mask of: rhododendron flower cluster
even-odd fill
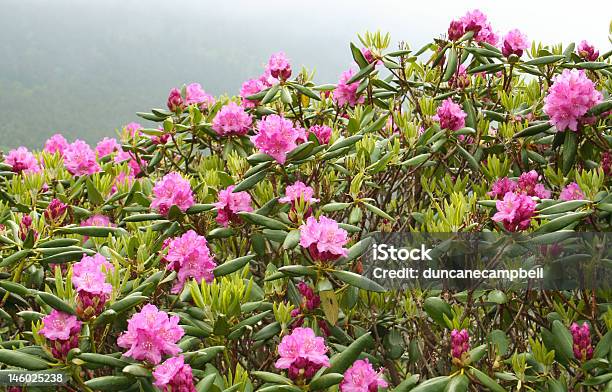
[[[178,88],[173,88],[170,92],[167,101],[167,105],[168,109],[174,112],[181,111],[183,110],[184,106],[184,101],[180,91]]]
[[[267,66],[267,70],[269,70],[270,74],[273,78],[281,80],[285,80],[290,77],[292,72],[290,63],[284,52],[279,52],[272,55],[269,60]]]
[[[72,174],[78,176],[90,175],[101,171],[101,167],[96,160],[96,154],[87,143],[81,140],[77,139],[66,148],[64,152],[64,160],[66,169]]]
[[[40,168],[37,160],[35,156],[24,147],[20,147],[10,151],[6,157],[5,162],[12,166],[12,171],[16,173],[21,173],[23,172],[28,173],[39,172]]]
[[[602,94],[595,88],[595,84],[588,78],[583,70],[570,69],[565,69],[561,74],[554,77],[552,86],[549,89],[548,94],[545,98],[544,112],[550,117],[550,122],[555,126],[558,131],[564,131],[568,128],[574,132],[578,131],[578,126],[584,115],[595,105],[602,101]]]
[[[333,93],[333,98],[337,105],[342,106],[347,105],[352,107],[365,101],[365,97],[363,95],[356,93],[359,86],[359,82],[347,83],[356,73],[355,69],[350,69],[343,72]]]
[[[523,34],[519,29],[513,29],[506,34],[503,39],[502,50],[502,54],[507,57],[513,54],[519,57],[523,55],[523,51],[529,47],[529,43],[525,34]]]
[[[251,204],[251,196],[246,192],[234,192],[235,186],[231,185],[225,189],[220,191],[218,195],[218,201],[215,205],[217,212],[217,216],[216,221],[225,227],[229,226],[230,222],[240,222],[237,213],[242,211],[247,212],[253,211]]]
[[[193,379],[192,369],[190,365],[185,363],[183,355],[179,355],[168,359],[160,365],[156,366],[153,372],[154,382],[153,384],[164,392],[195,392],[196,390]]]
[[[171,207],[176,206],[183,212],[195,204],[190,184],[188,180],[183,178],[178,172],[172,172],[165,175],[161,180],[157,182],[153,188],[154,197],[152,202],[151,207],[163,215],[168,215]]]
[[[242,86],[239,94],[242,99],[242,105],[246,108],[252,108],[258,105],[258,101],[252,100],[247,99],[247,97],[254,95],[260,92],[266,88],[266,86],[261,80],[257,79],[251,79],[244,82]]]
[[[49,204],[43,213],[46,221],[49,222],[61,223],[59,218],[63,218],[68,206],[58,199],[53,199]]]
[[[49,138],[45,143],[44,150],[45,151],[52,154],[57,153],[61,156],[63,156],[65,151],[68,147],[69,144],[62,134],[55,134]]]
[[[441,128],[450,130],[455,131],[465,127],[465,119],[467,115],[458,104],[456,104],[451,98],[447,98],[449,99],[444,100],[437,110],[436,115],[433,116],[433,120],[439,122]]]
[[[544,199],[550,198],[551,192],[545,188],[544,184],[540,183],[541,176],[534,170],[529,171],[531,172],[522,173],[517,182],[506,177],[496,180],[493,185],[492,190],[487,194],[496,198],[501,199],[509,192],[515,192]]]
[[[513,232],[527,229],[531,223],[531,219],[535,213],[536,204],[531,197],[524,194],[518,194],[511,192],[509,192],[504,195],[503,199],[496,202],[496,207],[497,211],[492,219],[497,222],[502,222],[506,230]]]
[[[278,347],[278,353],[280,357],[275,364],[276,369],[288,369],[288,375],[291,379],[296,380],[301,378],[306,379],[312,378],[317,371],[322,367],[330,367],[329,359],[326,354],[327,348],[323,338],[317,337],[311,328],[294,328],[291,334],[283,337]]]
[[[491,26],[487,19],[486,15],[479,10],[468,11],[461,19],[452,21],[449,27],[448,32],[449,39],[455,41],[462,37],[466,32],[473,31],[474,35],[473,39],[478,42],[485,42],[491,45],[496,45],[498,40],[497,36],[493,31]]]
[[[340,385],[340,392],[378,392],[379,388],[385,388],[389,385],[382,377],[382,371],[383,370],[376,372],[367,358],[363,360],[356,360],[350,368],[344,373],[344,377]]]
[[[310,126],[309,132],[315,135],[319,143],[319,144],[323,145],[324,144],[328,144],[331,138],[332,133],[332,129],[330,127],[323,125],[315,125],[311,127]]]
[[[130,138],[134,138],[136,136],[141,134],[141,130],[144,129],[142,125],[136,122],[131,122],[126,125],[125,124],[124,130]]]
[[[130,349],[124,355],[132,358],[136,360],[143,360],[155,364],[160,363],[164,355],[173,356],[177,355],[181,350],[176,343],[184,334],[184,330],[178,325],[179,321],[179,316],[169,316],[166,312],[158,310],[156,306],[151,304],[147,304],[137,313],[132,316],[128,321],[128,328],[117,340],[117,346]]]
[[[251,137],[252,143],[264,153],[271,156],[280,164],[285,164],[287,153],[293,150],[297,145],[298,140],[303,136],[303,129],[301,132],[290,120],[278,115],[268,115],[257,123],[257,127],[258,131],[256,135]]]
[[[461,360],[464,354],[469,352],[470,348],[469,339],[469,332],[465,329],[460,330],[454,329],[451,332],[451,353],[452,357]]]
[[[279,199],[279,202],[284,203],[290,203],[294,205],[301,200],[307,203],[315,203],[319,201],[319,199],[313,197],[314,195],[314,190],[300,181],[297,181],[293,184],[286,187],[285,196]]]
[[[570,332],[572,336],[573,342],[573,349],[574,355],[576,359],[582,362],[592,359],[593,355],[593,348],[591,344],[591,337],[589,324],[584,322],[581,327],[578,323],[573,323],[570,327]]]
[[[81,322],[77,320],[76,316],[72,315],[53,309],[49,314],[42,319],[43,327],[39,331],[40,334],[49,340],[50,349],[53,356],[59,359],[65,359],[69,351],[74,348],[78,347],[79,340],[79,336],[81,329]]]
[[[212,106],[215,102],[213,96],[205,92],[202,87],[199,83],[192,83],[187,85],[185,91],[185,101],[184,101],[186,105],[197,104],[203,110]]]
[[[228,104],[222,107],[213,120],[212,127],[215,132],[220,136],[243,135],[247,134],[252,124],[252,119],[250,115],[245,112],[244,108],[238,105],[234,102],[229,102]]]
[[[595,47],[587,42],[586,40],[582,40],[578,46],[577,51],[578,55],[584,59],[588,61],[596,61],[599,57],[599,51],[595,49]]]
[[[116,151],[120,150],[120,145],[118,144],[116,139],[112,138],[105,137],[97,144],[95,150],[99,158],[104,157],[111,154]]]
[[[99,214],[95,214],[80,223],[84,227],[89,226],[106,227],[110,227],[114,226],[111,222],[109,217],[105,215]]]
[[[573,182],[564,187],[560,194],[559,199],[563,201],[578,200],[582,200],[586,198],[580,187],[576,182]]]
[[[164,260],[168,262],[167,268],[177,272],[178,281],[172,289],[173,294],[181,291],[187,279],[194,278],[198,283],[203,280],[209,283],[214,279],[212,271],[216,265],[211,255],[206,238],[197,234],[194,230],[189,230],[184,234],[169,241],[167,244],[168,253],[164,256]]]
[[[312,216],[307,219],[306,223],[300,226],[300,244],[303,248],[307,249],[313,259],[321,261],[333,261],[348,254],[348,250],[344,246],[348,241],[348,235],[347,231],[339,227],[336,221],[321,215],[318,220]]]
[[[313,289],[307,283],[302,281],[303,282],[299,282],[297,286],[298,290],[303,297],[304,303],[304,308],[309,311],[311,311],[319,307],[321,303],[320,296],[316,295]]]
[[[77,291],[77,313],[82,319],[86,320],[101,313],[107,300],[108,300],[112,291],[112,285],[106,282],[106,273],[114,269],[104,256],[96,253],[93,257],[85,256],[78,262],[73,265],[73,274],[72,281]]]

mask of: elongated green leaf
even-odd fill
[[[335,277],[350,285],[360,288],[364,290],[376,292],[385,292],[386,289],[377,283],[361,275],[357,274],[353,272],[337,270],[332,273]]]
[[[214,276],[217,277],[227,275],[241,269],[246,265],[254,258],[257,256],[253,255],[246,255],[226,262],[216,267],[213,271]]]

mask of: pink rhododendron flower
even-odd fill
[[[154,198],[151,204],[151,208],[156,210],[163,215],[167,215],[171,207],[175,205],[183,212],[195,204],[191,187],[190,182],[182,177],[178,172],[172,172],[167,174],[160,180],[156,183],[153,189]]]
[[[292,122],[279,115],[268,115],[257,123],[258,133],[251,137],[251,142],[262,152],[269,155],[281,164],[285,163],[287,153],[293,150],[297,145],[298,139],[302,136],[302,132],[294,126]]]
[[[575,358],[580,361],[584,362],[591,359],[593,356],[594,351],[591,343],[590,328],[588,324],[584,322],[581,327],[578,323],[573,323],[570,327],[570,332],[572,336],[573,342],[573,350]]]
[[[252,124],[252,119],[250,115],[245,112],[244,108],[238,105],[234,102],[229,102],[228,104],[222,107],[213,120],[212,127],[218,135],[222,136],[241,135],[247,134]]]
[[[127,134],[131,138],[133,138],[138,135],[139,136],[142,134],[141,131],[144,127],[142,125],[136,122],[131,122],[126,125],[125,125],[124,129]]]
[[[439,121],[441,129],[447,129],[455,131],[460,129],[465,126],[465,119],[467,115],[458,104],[454,103],[452,99],[448,98],[449,99],[444,100],[437,110],[436,114],[432,117],[434,121]]]
[[[495,181],[490,192],[487,194],[498,199],[503,199],[506,193],[510,192],[514,192],[516,190],[517,186],[516,182],[512,180],[507,177],[504,177]]]
[[[531,172],[522,173],[518,180],[517,185],[517,190],[529,196],[535,196],[541,199],[547,199],[551,197],[551,192],[545,189],[543,184],[539,183],[541,176],[534,170],[529,171]]]
[[[584,59],[588,61],[595,61],[598,59],[599,55],[599,51],[595,49],[593,45],[590,45],[586,40],[582,40],[578,46],[577,51],[578,55]]]
[[[608,151],[606,151],[601,154],[601,165],[603,169],[605,175],[608,176],[612,175],[612,154]]]
[[[575,182],[573,182],[568,185],[561,191],[559,199],[563,201],[578,200],[584,200],[585,196],[578,184]]]
[[[460,331],[454,328],[451,333],[451,354],[453,358],[460,359],[463,355],[463,354],[468,352],[470,348],[469,341],[469,335],[467,330],[463,329]]]
[[[530,226],[532,218],[535,212],[536,203],[532,199],[531,197],[524,194],[518,194],[509,192],[504,195],[503,200],[497,200],[496,205],[497,211],[492,219],[497,222],[502,222],[506,230],[513,232],[526,229]]]
[[[359,82],[347,83],[356,73],[355,69],[350,69],[343,72],[337,85],[333,93],[333,98],[337,105],[342,106],[347,104],[352,107],[365,101],[365,96],[358,96],[357,91],[359,86]]]
[[[22,146],[16,149],[10,150],[5,159],[5,162],[12,166],[12,171],[16,173],[35,173],[40,171],[40,167],[36,158],[27,148]]]
[[[279,358],[274,365],[278,369],[288,369],[288,376],[294,380],[302,376],[307,379],[311,378],[321,367],[330,367],[329,359],[326,354],[327,350],[323,338],[317,337],[312,329],[308,328],[295,328],[290,335],[284,336],[278,347]]]
[[[141,163],[140,165],[136,157],[132,152],[123,150],[124,149],[119,148],[118,152],[114,159],[114,163],[121,163],[127,161],[130,169],[130,173],[132,177],[136,177],[142,170],[141,165],[146,165],[146,161],[142,159],[140,161]]]
[[[363,360],[356,360],[350,368],[344,373],[344,377],[340,385],[340,392],[377,392],[381,388],[386,388],[389,384],[381,377],[382,370],[377,372],[374,369],[367,358]]]
[[[502,49],[502,54],[507,57],[513,54],[520,57],[523,53],[523,51],[529,47],[529,43],[527,39],[526,35],[517,29],[513,29],[507,33],[503,40]]]
[[[51,341],[50,344],[51,353],[55,358],[64,359],[71,349],[78,347],[79,334],[81,329],[81,322],[77,320],[76,316],[53,309],[50,314],[46,316],[42,319],[43,327],[39,331],[40,334]]]
[[[314,203],[319,201],[319,199],[313,197],[314,193],[314,190],[300,181],[296,181],[293,185],[287,186],[286,191],[286,195],[278,200],[282,203],[294,203],[298,202],[302,200],[309,203]]]
[[[185,364],[183,355],[179,355],[168,359],[160,365],[156,366],[153,372],[154,383],[153,384],[164,392],[196,392],[193,380],[192,369],[189,364]]]
[[[64,153],[64,163],[67,170],[72,174],[76,176],[90,175],[102,171],[96,160],[96,155],[95,153],[88,144],[81,140],[77,139],[67,147]]]
[[[63,217],[67,209],[67,205],[62,202],[58,199],[53,199],[49,204],[43,213],[46,221],[48,222],[52,222],[61,223],[56,221]]]
[[[306,223],[299,227],[300,233],[300,245],[304,248],[308,249],[310,254],[315,260],[326,261],[335,260],[348,254],[348,249],[343,247],[348,241],[348,234],[346,230],[340,228],[335,220],[322,216],[318,220],[312,216],[307,219]]]
[[[192,83],[186,86],[186,91],[185,104],[188,105],[194,104],[198,104],[201,110],[208,108],[213,105],[215,101],[213,96],[205,92],[199,83]]]
[[[133,315],[128,321],[127,331],[121,334],[117,340],[117,346],[130,349],[124,355],[132,358],[136,360],[145,360],[153,364],[157,364],[161,362],[163,355],[173,356],[179,353],[181,350],[176,343],[184,334],[184,330],[178,325],[179,321],[179,316],[169,316],[165,311],[159,311],[155,305],[147,304],[142,308],[140,312]]]
[[[465,33],[463,22],[459,20],[453,20],[450,24],[448,30],[447,35],[448,33],[448,39],[452,41],[456,41],[460,39]]]
[[[315,125],[311,127],[310,126],[309,132],[313,133],[316,137],[320,145],[327,144],[328,144],[331,138],[332,133],[332,129],[330,127],[323,125]]]
[[[130,185],[134,182],[135,178],[130,171],[130,173],[126,174],[126,173],[122,171],[117,174],[113,181],[113,185],[110,192],[111,194],[115,194],[118,190],[118,186],[123,185],[125,184]]]
[[[64,152],[68,147],[68,143],[66,139],[60,134],[54,134],[45,142],[44,151],[48,152],[52,154],[57,152],[60,156],[64,156]]]
[[[83,221],[82,221],[80,226],[84,227],[89,226],[112,227],[113,225],[110,220],[110,218],[104,215],[99,214],[95,214]]]
[[[170,91],[167,101],[167,106],[169,110],[173,112],[182,111],[184,107],[184,101],[182,97],[181,92],[178,88],[172,88]]]
[[[197,234],[194,230],[190,230],[181,236],[174,238],[167,243],[168,254],[163,259],[168,262],[167,268],[177,271],[178,282],[172,289],[172,293],[179,293],[188,279],[193,278],[199,283],[203,280],[209,283],[213,281],[214,277],[212,272],[216,265],[210,253],[206,238]]]
[[[565,69],[562,74],[558,75],[553,79],[554,83],[549,89],[548,94],[545,98],[544,112],[550,117],[550,122],[556,127],[558,131],[564,131],[568,128],[574,132],[578,131],[578,123],[587,112],[591,108],[602,101],[602,93],[595,89],[595,85],[586,75],[583,70],[569,69]]]
[[[215,204],[217,211],[217,216],[216,221],[225,227],[229,226],[230,222],[238,221],[238,217],[237,213],[242,211],[249,212],[253,211],[251,204],[251,197],[248,192],[233,192],[235,185],[230,185],[225,189],[218,192],[218,200]]]
[[[285,80],[290,77],[292,72],[290,63],[284,52],[279,52],[272,55],[269,60],[267,66],[269,70],[272,77],[281,80]]]
[[[266,88],[266,86],[261,80],[257,79],[249,79],[242,84],[240,92],[240,95],[242,99],[242,105],[246,108],[252,108],[258,105],[258,101],[252,100],[247,99],[247,97],[254,95],[260,92]]]
[[[485,42],[491,45],[496,45],[498,40],[497,35],[492,30],[492,28],[485,15],[478,9],[468,12],[460,19],[463,24],[464,30],[465,32],[470,31],[474,31],[474,40],[478,42]]]
[[[120,145],[118,144],[116,139],[112,138],[105,137],[97,144],[95,149],[97,153],[99,158],[101,158],[111,154],[116,151],[120,150]]]
[[[110,297],[112,290],[112,285],[106,282],[106,272],[115,269],[100,253],[93,256],[85,256],[78,262],[73,265],[73,274],[72,281],[77,291],[77,313],[82,319],[87,320],[94,316],[98,315],[103,311],[105,303]]]

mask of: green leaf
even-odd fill
[[[337,270],[332,273],[335,277],[350,285],[360,288],[367,291],[379,292],[383,292],[388,291],[377,283],[363,276],[353,272]]]
[[[466,160],[469,166],[475,171],[479,171],[480,167],[477,161],[476,160],[469,152],[459,145],[457,145],[457,148],[460,153]]]
[[[331,152],[338,150],[342,148],[354,145],[355,143],[363,138],[363,135],[355,135],[342,139],[340,139],[333,143],[327,150],[328,153]]]
[[[19,251],[18,251],[3,259],[0,263],[0,267],[9,267],[19,262],[26,257],[31,254],[32,251],[29,249],[24,249]]]
[[[151,371],[144,367],[144,366],[137,364],[130,364],[122,369],[123,373],[137,377],[147,377],[151,376]]]
[[[280,85],[279,84],[275,84],[269,89],[265,95],[261,100],[260,105],[264,105],[272,101],[276,95],[280,87]]]
[[[324,212],[331,212],[344,210],[351,206],[352,204],[353,203],[333,202],[325,205],[320,208]]]
[[[283,244],[283,249],[288,250],[295,248],[299,243],[300,239],[300,231],[296,229],[297,230],[291,230],[287,236],[286,236],[284,241]]]
[[[253,340],[257,341],[262,340],[266,340],[270,338],[279,334],[281,330],[281,326],[279,322],[274,322],[272,323],[267,325],[258,331],[253,335]]]
[[[77,357],[82,360],[88,363],[119,368],[123,369],[125,367],[129,365],[129,362],[107,355],[100,354],[94,353],[80,353]]]
[[[266,382],[270,382],[270,383],[290,385],[292,384],[291,380],[279,374],[262,371],[251,371],[250,373],[251,375],[260,379]]]
[[[22,368],[29,370],[46,370],[50,366],[44,361],[38,357],[33,355],[27,354],[19,351],[4,349],[0,349],[0,363],[3,363],[7,365]]]
[[[267,175],[267,170],[263,170],[254,174],[247,178],[242,181],[234,188],[233,193],[249,190],[262,181]]]
[[[185,211],[186,214],[191,215],[211,210],[215,208],[215,204],[195,204],[189,208]]]
[[[417,383],[419,379],[419,375],[412,375],[403,381],[396,387],[391,391],[393,392],[407,392],[412,390],[413,388]]]
[[[472,364],[477,362],[485,356],[487,352],[487,347],[486,343],[481,345],[474,348],[469,351],[470,363],[473,363]]]
[[[564,228],[573,223],[578,221],[591,214],[590,212],[579,212],[575,213],[569,213],[558,218],[556,218],[541,226],[533,234],[541,234],[553,232],[557,231]]]
[[[445,301],[438,297],[428,297],[424,302],[424,310],[436,323],[445,328],[449,326],[444,319],[444,314],[450,319],[453,317],[450,305]]]
[[[215,277],[219,277],[230,274],[236,271],[241,269],[251,261],[251,260],[257,256],[254,255],[246,255],[226,262],[214,268],[213,273]]]
[[[365,67],[360,69],[357,73],[346,82],[347,84],[351,84],[357,82],[361,80],[371,73],[375,68],[376,64],[376,62],[374,62],[369,64]]]
[[[152,213],[150,214],[139,214],[128,216],[123,219],[123,222],[139,222],[157,220],[162,219],[165,217],[163,215],[159,214]]]
[[[395,219],[385,212],[379,208],[373,205],[366,202],[363,202],[363,204],[366,208],[367,209],[377,215],[392,222],[392,221],[396,220]]]
[[[147,300],[148,300],[148,297],[139,295],[132,294],[112,304],[109,308],[118,314],[128,310],[134,307]]]
[[[318,377],[316,377],[310,382],[309,386],[311,391],[324,390],[334,385],[338,384],[343,380],[344,376],[338,373],[327,373],[329,374],[324,374]]]
[[[555,345],[555,352],[563,356],[568,359],[573,357],[573,339],[569,331],[559,320],[555,320],[552,325],[553,341]]]
[[[28,295],[29,291],[27,288],[20,284],[9,280],[0,280],[0,287],[9,292],[20,296],[24,296]]]
[[[368,61],[367,60],[359,48],[351,42],[350,47],[352,55],[353,58],[360,68],[363,68],[369,65]]]
[[[330,360],[330,367],[325,370],[324,374],[340,373],[341,374],[345,372],[354,362],[359,356],[363,352],[367,349],[373,346],[374,341],[370,333],[368,332],[355,340],[346,348],[341,352],[333,356]]]
[[[296,83],[291,83],[290,86],[294,87],[300,93],[308,97],[317,101],[321,101],[321,98],[309,88],[300,84]]]
[[[456,49],[452,48],[449,50],[449,54],[448,56],[446,69],[442,79],[443,83],[449,81],[457,69],[457,54]]]
[[[114,227],[90,226],[86,226],[82,227],[78,227],[60,228],[58,231],[62,233],[69,234],[77,234],[90,237],[108,237],[109,234],[115,236],[119,236],[128,235],[128,233],[125,229],[121,228]]]
[[[601,114],[612,110],[612,100],[608,100],[600,103],[594,106],[587,112],[587,116],[597,116]]]
[[[528,127],[517,133],[512,137],[514,138],[525,137],[537,135],[545,132],[552,128],[552,125],[548,122],[542,122],[544,123],[539,123]]]
[[[238,214],[241,218],[250,223],[269,228],[275,230],[286,230],[289,228],[285,224],[277,220],[251,212],[246,212],[238,212]]]
[[[465,374],[459,374],[452,377],[450,381],[446,386],[444,390],[446,392],[467,392],[469,385],[469,380]]]
[[[115,391],[119,391],[126,390],[136,382],[135,378],[124,376],[102,376],[85,381],[85,385],[94,390],[114,392]]]
[[[50,293],[44,292],[39,292],[38,295],[42,301],[51,307],[55,309],[69,314],[76,315],[76,312],[74,308],[64,301],[56,296]]]
[[[563,155],[562,159],[563,169],[563,173],[566,175],[571,171],[574,165],[576,160],[577,148],[577,136],[575,132],[565,131],[565,137],[563,147]]]
[[[581,207],[590,203],[590,201],[586,200],[569,200],[571,201],[566,201],[555,204],[549,207],[547,207],[539,211],[539,214],[544,215],[550,215],[567,212],[569,211],[573,211]]]
[[[418,166],[425,162],[426,161],[431,157],[431,153],[425,153],[416,156],[405,161],[400,164],[403,166]]]
[[[101,194],[97,189],[90,178],[87,178],[86,183],[87,191],[87,195],[88,199],[92,204],[97,205],[101,205],[104,203],[104,199]]]
[[[469,372],[474,377],[484,386],[493,392],[505,392],[506,390],[490,377],[486,374],[479,370],[475,368],[471,368]]]
[[[347,262],[354,260],[363,255],[369,248],[372,245],[373,239],[372,237],[368,237],[356,243],[350,248],[346,257],[344,261]]]
[[[443,392],[445,388],[450,381],[451,378],[447,376],[438,376],[440,377],[435,377],[427,380],[415,387],[411,392]]]
[[[524,63],[526,65],[537,65],[535,66],[551,64],[565,59],[565,55],[550,55],[548,56],[544,56],[533,59]]]

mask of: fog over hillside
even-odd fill
[[[329,1],[315,0],[296,2],[275,0],[203,1],[115,0],[93,1],[63,0],[2,0],[0,47],[0,147],[14,147],[21,144],[39,149],[46,138],[56,132],[63,132],[70,140],[77,137],[94,142],[127,122],[138,120],[134,113],[163,105],[169,88],[191,82],[200,82],[206,91],[216,95],[237,93],[242,82],[261,73],[263,65],[271,53],[284,50],[297,70],[302,64],[316,71],[316,80],[322,83],[334,83],[351,62],[348,41],[357,41],[356,33],[378,29],[391,32],[393,43],[403,40],[416,47],[445,32],[450,20],[460,16],[469,9],[480,8],[486,13],[497,31],[504,33],[512,28],[521,28],[530,38],[550,43],[577,41],[587,39],[604,51],[610,48],[607,36],[612,6],[603,0],[599,6],[590,2],[588,7],[563,7],[557,2],[512,1],[507,4],[482,0],[469,2],[439,1],[429,9],[413,10],[409,1]],[[606,7],[611,11],[591,14],[592,10]]]

